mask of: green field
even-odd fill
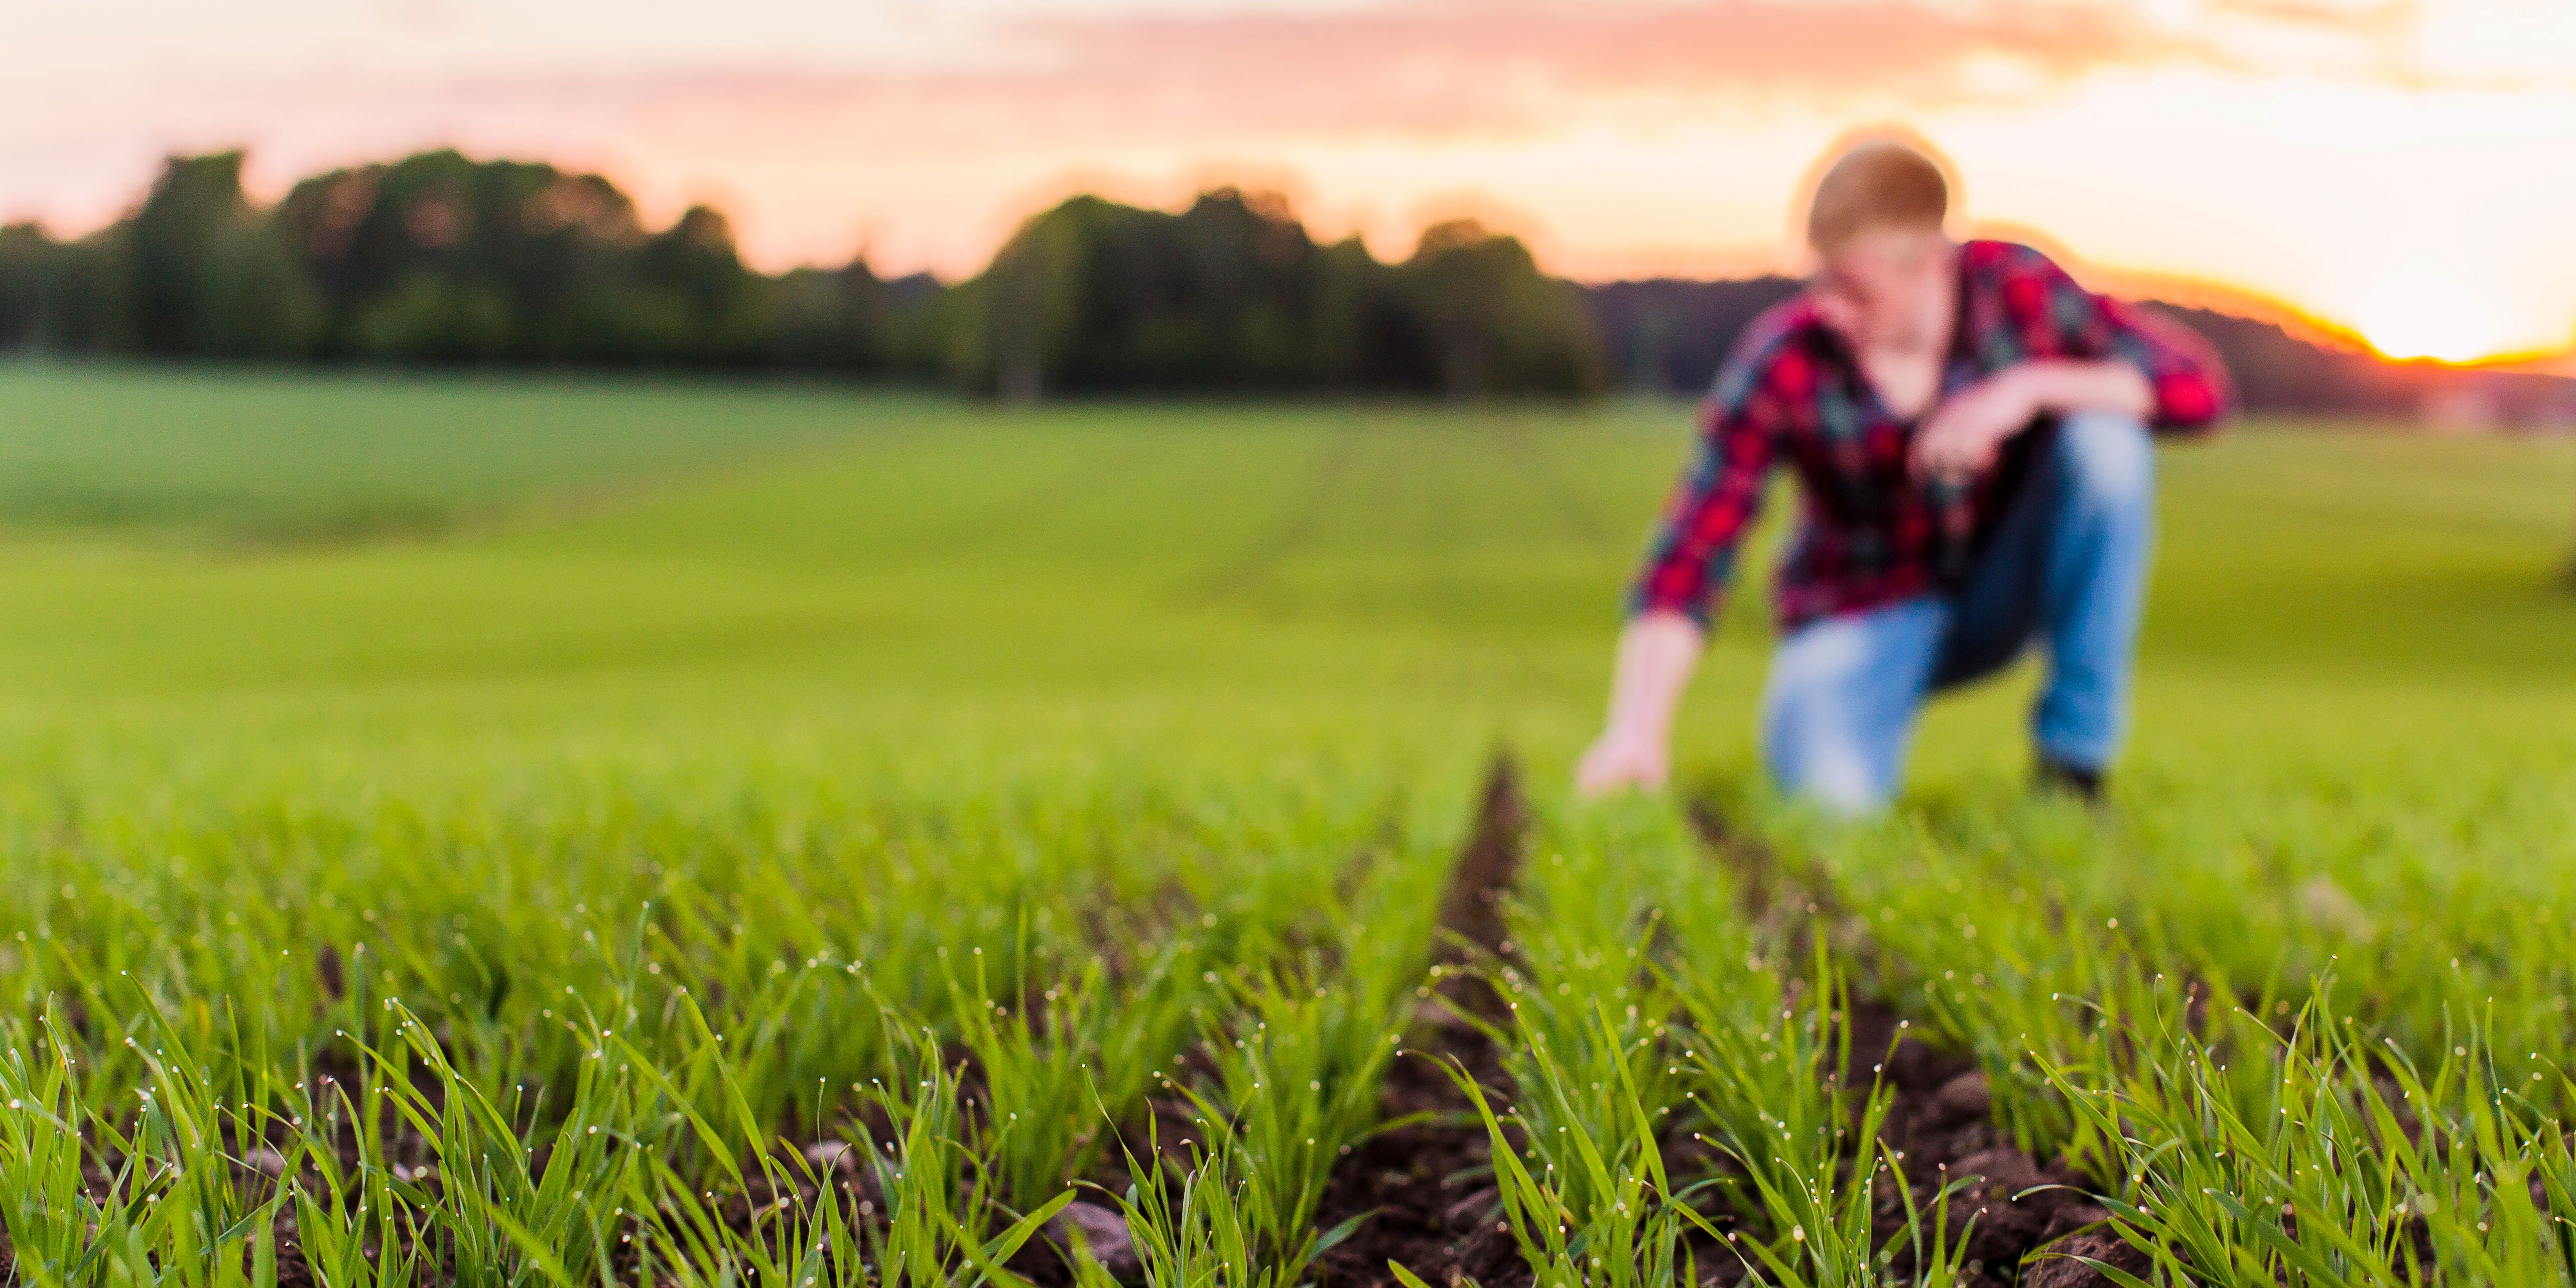
[[[1680,1283],[1682,1258],[1779,1283],[2009,1282],[2040,1236],[1944,1171],[1970,1136],[1933,1144],[1932,1092],[1870,1067],[1982,1071],[1981,1144],[2079,1179],[2139,1276],[2227,1283],[2570,1283],[2570,992],[2576,902],[2576,444],[2265,424],[2164,455],[2163,540],[2141,669],[2137,738],[2103,819],[2024,796],[2027,670],[1933,711],[1905,805],[1882,823],[1838,827],[1767,799],[1753,771],[1752,714],[1768,640],[1760,588],[1736,595],[1684,717],[1676,799],[1579,806],[1564,782],[1599,713],[1621,584],[1688,440],[1685,410],[1090,404],[1021,412],[836,388],[0,369],[0,1198],[22,1283],[967,1283],[1070,1274],[1018,1218],[1077,1196],[1128,1216],[1156,1284],[1363,1283],[1407,1247],[1430,1282]],[[1439,907],[1498,753],[1518,763],[1529,821],[1501,942],[1462,951]],[[1438,1144],[1485,1160],[1469,1175],[1414,1178],[1462,1217],[1421,1219],[1358,1172]],[[1415,1124],[1404,1096],[1448,1094],[1430,1055],[1457,1056],[1498,1095],[1490,1124],[1459,1094]],[[1311,1258],[1305,1239],[1369,1210],[1353,1239]],[[1905,1064],[1861,1015],[1908,1022]],[[1155,1163],[1150,1123],[1201,1142]],[[1727,821],[1728,843],[1696,836],[1682,803]],[[1518,1004],[1481,1011],[1466,969]]]

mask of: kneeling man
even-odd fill
[[[2039,780],[2094,798],[2121,743],[2151,538],[2154,433],[2196,432],[2217,422],[2230,400],[2224,371],[2198,337],[2086,291],[2036,249],[1999,241],[1954,242],[1945,234],[1949,185],[1933,160],[1899,142],[1853,147],[1829,167],[1814,194],[1806,233],[1820,266],[1804,293],[1762,315],[1741,338],[1704,406],[1701,450],[1679,485],[1632,595],[1631,618],[1619,642],[1608,725],[1577,771],[1586,793],[1660,785],[1667,778],[1671,719],[1703,644],[1711,612],[1776,463],[1795,473],[1804,514],[1775,581],[1780,633],[1761,718],[1764,761],[1780,789],[1846,813],[1876,809],[1897,792],[1917,710],[1926,695],[1998,672],[2037,641],[2050,667],[2032,719]]]

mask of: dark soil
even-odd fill
[[[1781,896],[1785,880],[1776,850],[1758,839],[1738,835],[1708,798],[1695,796],[1686,801],[1685,814],[1699,840],[1715,861],[1733,877],[1740,909],[1748,920],[1758,924],[1766,918]]]
[[[2102,1262],[2144,1280],[2153,1266],[2148,1256],[2106,1228],[2079,1232],[2049,1245],[2026,1269],[2020,1282],[2023,1288],[2100,1288],[2115,1282],[2077,1258]]]
[[[1504,902],[1516,883],[1523,860],[1528,811],[1518,786],[1518,770],[1509,758],[1498,758],[1488,772],[1476,824],[1455,866],[1440,914],[1441,960],[1447,964],[1465,964],[1480,955],[1499,956],[1507,952]]]
[[[1788,860],[1762,839],[1737,832],[1707,797],[1693,797],[1685,803],[1685,814],[1708,856],[1731,877],[1743,915],[1759,932],[1785,943],[1793,960],[1802,960],[1808,955],[1817,923],[1855,927],[1851,933],[1837,935],[1833,943],[1837,952],[1867,957],[1868,945],[1865,928],[1858,928],[1829,876]]]
[[[1507,1229],[1499,1223],[1487,1132],[1450,1070],[1462,1067],[1499,1106],[1507,1087],[1498,1050],[1466,1013],[1497,1020],[1504,1014],[1501,998],[1469,967],[1509,959],[1504,905],[1521,869],[1526,845],[1527,813],[1511,760],[1498,757],[1487,778],[1475,827],[1457,862],[1440,916],[1442,976],[1437,999],[1421,1008],[1415,1046],[1396,1061],[1387,1075],[1382,1113],[1392,1128],[1373,1136],[1337,1166],[1327,1186],[1318,1223],[1327,1230],[1360,1213],[1372,1213],[1350,1239],[1319,1257],[1315,1273],[1326,1288],[1393,1284],[1387,1263],[1394,1260],[1434,1285],[1469,1277],[1488,1288],[1527,1282],[1529,1274]]]
[[[1387,1264],[1394,1260],[1436,1286],[1465,1275],[1490,1288],[1527,1282],[1529,1276],[1507,1226],[1501,1225],[1486,1132],[1463,1094],[1428,1051],[1407,1053],[1388,1073],[1385,1108],[1391,1122],[1421,1114],[1421,1120],[1374,1135],[1335,1168],[1324,1197],[1318,1223],[1328,1229],[1362,1212],[1372,1214],[1349,1240],[1321,1255],[1315,1267],[1319,1283],[1331,1288],[1394,1284]],[[1504,1081],[1497,1056],[1486,1043],[1460,1044],[1438,1055],[1459,1059],[1480,1083],[1492,1089]]]

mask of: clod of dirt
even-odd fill
[[[2042,1245],[2052,1243],[2086,1228],[2108,1221],[2112,1213],[2087,1198],[2071,1202],[2059,1209],[2041,1236]]]
[[[1080,1200],[1068,1204],[1047,1226],[1047,1238],[1070,1253],[1078,1242],[1110,1276],[1124,1283],[1142,1279],[1143,1268],[1124,1215],[1101,1205]]]
[[[1362,1142],[1333,1168],[1317,1223],[1329,1227],[1362,1212],[1370,1214],[1348,1241],[1324,1253],[1315,1266],[1316,1281],[1328,1288],[1389,1288],[1394,1282],[1386,1264],[1397,1261],[1432,1284],[1447,1284],[1462,1273],[1490,1286],[1496,1273],[1519,1263],[1518,1251],[1506,1233],[1498,1244],[1482,1236],[1495,1233],[1497,1196],[1490,1180],[1487,1134],[1468,1114],[1465,1098],[1428,1055],[1415,1053],[1398,1060],[1389,1072],[1382,1105],[1390,1120],[1425,1116]],[[1462,1059],[1478,1080],[1489,1085],[1502,1079],[1495,1053],[1478,1040],[1445,1051]],[[1459,1035],[1435,1031],[1433,1038],[1450,1041]]]
[[[1972,1070],[1948,1080],[1933,1094],[1918,1125],[1933,1130],[1951,1130],[1990,1117],[1992,1105],[1986,1074]]]
[[[846,1141],[836,1140],[823,1140],[807,1146],[802,1152],[805,1160],[819,1172],[839,1171],[856,1172],[859,1161],[859,1154],[855,1146]]]
[[[1849,1064],[1840,1072],[1843,1086],[1862,1089],[1882,1080],[1899,1092],[1929,1093],[1962,1068],[1973,1067],[1973,1061],[1945,1061],[1938,1052],[1904,1033],[1901,1014],[1885,1002],[1867,998],[1853,998],[1842,1017],[1849,1048]],[[1927,1062],[1940,1063],[1939,1070],[1932,1070]],[[1926,1082],[1926,1073],[1938,1073]]]
[[[1944,1051],[1928,1042],[1910,1035],[1898,1039],[1884,1060],[1887,1079],[1901,1094],[1938,1093],[1964,1074],[1974,1070],[1974,1062],[1967,1057]]]
[[[2045,1165],[2011,1144],[1993,1119],[1992,1093],[1985,1074],[1968,1057],[1941,1050],[1907,1033],[1885,1005],[1862,1000],[1851,1008],[1852,1068],[1846,1072],[1847,1085],[1866,1086],[1874,1077],[1895,1093],[1881,1135],[1899,1154],[1916,1211],[1946,1192],[1944,1223],[1953,1237],[1968,1232],[1962,1259],[1975,1268],[1967,1283],[2008,1284],[2031,1251],[2107,1219],[2076,1174],[2061,1164]],[[1895,1252],[1900,1274],[1913,1262],[1904,1238],[1909,1210],[1904,1195],[1891,1192],[1878,1198],[1875,1236]]]
[[[2152,1267],[2151,1258],[2107,1228],[2085,1230],[2052,1242],[2035,1253],[2020,1281],[2022,1288],[2113,1288],[2115,1281],[2078,1258],[2090,1258],[2146,1280]]]
[[[2053,1170],[2043,1170],[2029,1154],[2014,1148],[1997,1146],[1951,1163],[1945,1178],[1951,1182],[1969,1182],[1951,1194],[1948,1229],[1970,1229],[1965,1259],[1998,1269],[2016,1265],[2047,1236],[2060,1213],[2072,1205],[2090,1205],[2081,1191],[2071,1186],[2072,1177]]]

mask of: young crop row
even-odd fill
[[[953,799],[910,813],[810,802],[681,814],[613,795],[576,817],[498,812],[431,822],[395,809],[369,820],[265,814],[135,836],[30,827],[13,839],[11,925],[0,931],[7,1093],[0,1193],[23,1282],[212,1281],[280,1259],[329,1283],[710,1277],[814,1249],[851,1282],[863,1261],[910,1262],[909,1281],[941,1281],[1013,1227],[1098,1167],[1111,1138],[1088,1124],[1131,1121],[1151,1090],[1187,1084],[1228,1124],[1303,1105],[1265,1094],[1281,1070],[1392,1058],[1392,1043],[1344,1003],[1367,974],[1381,1013],[1418,973],[1431,904],[1440,875],[1384,798],[1281,795],[1261,801]],[[1262,1015],[1274,1038],[1208,1050],[1204,1080],[1177,1061],[1239,1014]],[[746,1209],[806,1195],[800,1214]],[[833,1139],[860,1145],[825,1164]]]
[[[1783,852],[1833,856],[1803,866],[1807,889],[1828,892],[1824,933],[1869,955],[1876,988],[1940,1044],[1976,1057],[1998,1136],[2085,1179],[2128,1248],[2126,1275],[2178,1283],[2567,1283],[2575,1273],[2568,1124],[2571,1110],[2568,931],[2576,874],[2564,855],[2565,803],[2520,784],[2451,778],[2402,808],[2359,808],[2348,787],[2325,792],[2246,788],[2244,799],[2157,804],[2115,827],[2071,809],[1982,818],[1967,811],[1900,830],[1820,836],[1784,819]]]
[[[2056,808],[1859,832],[1730,801],[1763,837],[1710,846],[1662,805],[1545,809],[1524,837],[1499,941],[1477,945],[1435,925],[1464,819],[1377,785],[1192,795],[1115,790],[943,796],[902,805],[780,793],[682,805],[605,790],[572,807],[339,816],[282,809],[151,827],[30,818],[10,836],[0,954],[0,1198],[18,1282],[33,1284],[1108,1284],[1280,1288],[1311,1282],[1764,1283],[2567,1283],[2576,1270],[2561,1213],[2576,1214],[2556,964],[2499,951],[2552,923],[2540,874],[2509,900],[2423,854],[2419,871],[2323,816],[2277,846],[2307,866],[2269,874],[2293,915],[2248,896],[2211,932],[2200,882],[2231,863]],[[1336,1199],[1375,1139],[1440,1131],[1469,1144],[1428,1205],[1452,1214],[1438,1255],[1374,1256],[1390,1216]],[[1451,1094],[1429,1114],[1390,1113],[1389,1085],[1404,1062],[1439,1072]],[[2427,978],[2353,918],[2384,919],[2461,956]],[[2443,914],[2387,896],[2450,871]]]

